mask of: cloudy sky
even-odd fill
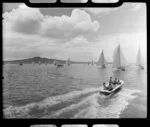
[[[137,51],[140,44],[142,54],[145,61],[147,57],[146,52],[147,47],[146,42],[146,4],[142,3],[125,3],[121,6],[116,8],[46,8],[28,8],[25,4],[19,3],[3,3],[3,50],[4,60],[20,59],[24,58],[28,58],[38,56],[52,58],[65,59],[69,58],[76,61],[89,61],[93,60],[97,61],[100,54],[103,49],[107,61],[112,61],[112,55],[114,50],[116,46],[120,43],[123,52],[126,58],[129,63],[134,63],[136,58]]]

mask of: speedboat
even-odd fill
[[[111,90],[105,90],[104,88],[100,89],[100,94],[103,95],[107,96],[115,93],[119,91],[122,87],[124,83],[124,81],[123,80],[119,80],[121,81],[117,84],[115,84],[115,87]],[[109,84],[110,83],[105,84],[108,86]]]

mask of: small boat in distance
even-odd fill
[[[97,66],[101,66],[101,68],[106,68],[107,61],[106,60],[104,56],[103,49],[101,53],[99,60],[98,58]]]
[[[141,54],[140,47],[139,45],[139,49],[137,55],[136,61],[136,65],[139,66],[140,69],[144,69],[143,62],[143,58]]]
[[[54,59],[53,63],[57,68],[61,67],[65,66],[64,65],[55,59]]]
[[[110,95],[114,94],[121,90],[122,87],[124,83],[123,79],[122,81],[121,79],[119,84],[115,84],[115,87],[111,90],[106,90],[103,88],[100,89],[100,94],[103,95],[107,96]],[[106,84],[109,85],[109,84],[110,83]]]
[[[127,66],[127,62],[122,51],[121,52],[120,43],[115,50],[113,54],[113,66],[111,67],[118,69],[116,70],[120,70],[125,71],[125,66]]]
[[[63,64],[56,64],[56,66],[57,68],[62,67],[63,67]]]
[[[21,66],[24,64],[20,63],[18,64]]]

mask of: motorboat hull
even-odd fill
[[[100,90],[100,94],[102,94],[106,96],[116,93],[121,90],[122,87],[124,83],[121,79],[120,83],[121,81],[121,84],[116,84],[115,88],[112,89],[114,90],[110,90],[112,91],[102,89]]]

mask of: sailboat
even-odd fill
[[[119,70],[125,71],[125,66],[127,66],[127,62],[122,51],[121,52],[120,43],[115,50],[113,54],[113,68],[117,68]]]
[[[140,47],[139,48],[137,55],[136,61],[136,65],[139,66],[140,69],[144,69],[143,63],[143,59],[141,54]]]
[[[102,66],[100,67],[105,68],[107,63],[107,62],[104,56],[103,49],[101,53],[99,60],[98,58],[97,66]]]
[[[54,59],[53,64],[56,65],[56,59]]]
[[[67,59],[66,63],[69,67],[71,63],[70,59]]]
[[[94,61],[92,59],[91,64],[92,65],[94,65]]]

